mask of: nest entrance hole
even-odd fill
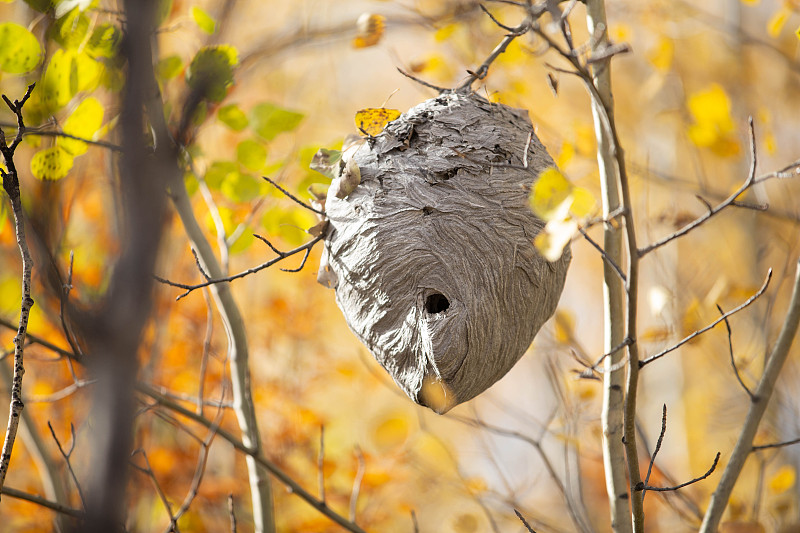
[[[441,293],[432,293],[426,297],[425,304],[425,310],[430,314],[437,314],[443,312],[449,308],[450,304],[449,300]]]

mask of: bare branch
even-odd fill
[[[230,520],[230,529],[231,533],[237,533],[237,522],[235,513],[234,502],[234,498],[232,492],[228,497],[228,509]]]
[[[326,502],[325,489],[324,464],[324,425],[320,425],[320,437],[319,452],[317,461],[318,473],[318,480],[320,500],[324,503]]]
[[[280,186],[279,184],[268,177],[262,176],[263,179],[272,185],[293,201],[304,208],[325,217],[325,212],[317,209],[307,204],[287,191],[287,190]]]
[[[756,388],[740,434],[721,479],[712,496],[700,530],[701,533],[709,533],[716,531],[733,489],[748,456],[753,450],[753,441],[772,394],[782,367],[788,356],[800,322],[800,262],[797,262],[795,280],[791,298],[784,322],[776,342],[766,361],[764,372]]]
[[[65,451],[57,437],[53,428],[49,420],[48,420],[47,424],[52,436],[56,443],[59,451],[64,459],[68,470],[78,492],[84,511],[86,507],[86,501],[80,484],[74,471],[70,459],[76,443],[74,425],[70,423],[71,442],[69,450]]]
[[[56,512],[77,518],[84,518],[84,512],[70,507],[56,502],[50,501],[37,495],[24,492],[10,487],[4,486],[2,489],[2,494],[18,499],[28,501],[35,504],[52,510]]]
[[[605,250],[588,235],[584,228],[580,227],[578,229],[581,234],[601,255],[604,261],[610,265],[615,272],[624,283],[626,281],[626,277],[619,266],[616,263],[605,251]]]
[[[13,340],[14,348],[14,360],[8,421],[0,459],[0,490],[3,486],[9,467],[24,404],[22,398],[22,382],[25,371],[23,357],[30,311],[35,302],[31,296],[31,280],[33,263],[25,234],[24,214],[21,200],[19,179],[14,160],[15,150],[21,141],[25,127],[22,114],[23,106],[30,96],[34,87],[31,83],[22,99],[11,102],[5,94],[1,96],[17,119],[18,132],[9,146],[6,142],[5,135],[0,128],[0,152],[4,158],[6,170],[0,169],[2,176],[2,185],[10,200],[13,214],[16,240],[21,256],[22,266],[22,293],[19,323]]]
[[[716,305],[716,306],[721,315],[724,317],[724,322],[726,327],[730,359],[731,365],[734,371],[737,380],[743,389],[745,390],[752,400],[753,398],[753,394],[743,381],[735,361],[732,340],[732,330],[728,318],[719,304]]]
[[[639,366],[641,368],[655,360],[660,358],[673,351],[700,335],[711,329],[721,322],[725,320],[732,315],[742,310],[750,305],[760,297],[764,293],[768,286],[772,276],[772,269],[770,268],[766,278],[760,289],[752,296],[742,304],[730,311],[724,314],[718,319],[713,322],[709,325],[699,330],[697,330],[669,348],[667,348],[656,354],[640,361]]]
[[[528,532],[532,533],[536,533],[535,531],[529,524],[520,512],[516,509],[514,509],[514,511],[516,515],[522,523]]]
[[[455,92],[463,92],[471,90],[471,86],[476,81],[485,78],[491,65],[497,57],[504,53],[512,41],[531,30],[531,25],[532,19],[529,15],[520,25],[511,29],[504,39],[500,42],[476,71],[469,71],[469,76],[464,82],[453,90]]]
[[[424,86],[435,90],[440,93],[448,91],[450,89],[441,87],[434,85],[415,76],[398,67],[397,68],[398,72],[404,76],[419,84]]]
[[[53,137],[59,137],[83,142],[89,145],[98,146],[116,152],[121,152],[122,148],[118,145],[104,141],[94,140],[85,138],[67,133],[59,130],[45,129],[52,126],[41,126],[39,127],[26,127],[23,132],[23,137],[28,136]],[[13,124],[0,122],[0,128],[13,127]]]
[[[790,440],[781,442],[762,445],[757,445],[752,447],[751,451],[755,452],[760,450],[767,449],[778,448],[792,445],[800,443],[800,438]]]
[[[220,427],[217,431],[217,435],[229,443],[236,449],[250,457],[259,465],[270,472],[275,478],[287,487],[289,491],[299,497],[321,513],[346,530],[355,533],[366,533],[363,529],[353,522],[346,519],[334,511],[325,503],[315,497],[303,488],[293,479],[270,460],[264,457],[262,452],[245,445],[242,441]],[[149,386],[141,383],[136,386],[138,391],[156,401],[158,405],[175,412],[208,428],[212,427],[214,422],[168,399]]]
[[[685,235],[700,226],[711,218],[730,206],[735,204],[738,197],[749,188],[756,184],[756,180],[757,154],[753,121],[753,117],[749,117],[749,122],[750,144],[750,153],[751,163],[747,178],[741,186],[725,200],[713,208],[709,208],[707,212],[682,228],[665,237],[660,240],[653,243],[638,250],[639,256],[641,257],[654,250],[672,241]]]
[[[660,450],[666,430],[667,416],[667,409],[666,404],[663,404],[662,409],[662,413],[661,430],[648,466],[647,474],[643,483],[642,496],[642,501],[644,501],[649,484],[649,482],[653,466],[657,455]]]
[[[703,475],[681,484],[670,487],[661,487],[643,486],[639,489],[637,486],[637,490],[647,490],[657,492],[677,491],[678,490],[685,487],[703,480],[710,476],[715,470],[721,455],[718,451],[714,460],[708,471]]]
[[[177,297],[176,301],[180,300],[195,290],[216,284],[225,283],[233,281],[261,271],[287,258],[304,251],[309,250],[318,242],[324,238],[323,233],[310,241],[294,249],[287,252],[282,252],[274,248],[273,249],[278,255],[278,257],[239,273],[229,276],[217,278],[209,278],[205,282],[193,285],[173,282],[157,276],[154,277],[160,283],[185,290],[186,291]]]
[[[358,463],[358,468],[353,481],[353,485],[351,493],[349,509],[349,520],[354,524],[356,519],[357,504],[361,486],[361,483],[366,470],[365,465],[365,459],[360,447],[356,446],[355,451]]]

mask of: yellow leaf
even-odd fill
[[[772,15],[767,23],[767,32],[771,37],[776,38],[779,36],[791,12],[788,8],[782,7]]]
[[[466,487],[467,491],[471,494],[476,495],[486,492],[488,488],[486,481],[482,478],[478,477],[474,477],[466,480]]]
[[[660,72],[664,73],[668,71],[671,67],[674,55],[674,44],[671,38],[661,36],[655,48],[648,53],[647,57],[650,63]]]
[[[795,32],[794,32],[797,38],[800,39],[800,27],[799,25]]]
[[[572,203],[571,198],[574,187],[556,167],[550,167],[541,172],[531,192],[530,199],[530,204],[534,213],[545,221],[565,218]]]
[[[380,108],[365,108],[357,112],[355,116],[355,124],[361,133],[371,136],[376,136],[380,134],[388,123],[396,119],[401,115],[400,111],[394,109]]]
[[[726,132],[733,130],[733,123],[731,117],[731,105],[730,100],[724,89],[720,85],[715,83],[709,89],[694,93],[689,97],[688,104],[689,111],[697,123],[716,125]]]
[[[573,158],[575,154],[575,146],[571,143],[565,141],[562,145],[560,153],[556,160],[557,167],[564,168]]]
[[[623,42],[630,41],[632,34],[632,30],[630,26],[623,24],[611,24],[608,30],[608,34],[610,38],[613,42]]]
[[[695,145],[702,148],[709,148],[718,155],[723,156],[735,155],[739,153],[739,146],[734,136],[735,127],[731,114],[731,102],[724,89],[719,84],[713,84],[709,89],[694,93],[690,96],[687,103],[689,111],[695,122],[688,128],[688,136]]]
[[[555,314],[554,318],[555,328],[555,338],[557,342],[564,343],[570,342],[574,337],[575,318],[573,314],[564,310],[558,309]]]
[[[535,238],[534,243],[540,254],[546,259],[551,262],[559,260],[565,248],[577,230],[578,226],[577,222],[570,220],[551,220],[546,225],[544,229]]]
[[[435,41],[440,42],[447,40],[455,31],[457,28],[457,24],[451,23],[452,24],[447,24],[438,29],[434,34]]]
[[[777,494],[785,492],[793,487],[796,481],[796,473],[794,468],[790,465],[783,465],[778,470],[771,478],[769,482],[769,487],[771,491]]]
[[[385,31],[385,17],[376,14],[364,13],[359,18],[357,22],[358,34],[352,41],[352,45],[356,48],[364,48],[374,46],[379,42]]]
[[[581,187],[574,187],[572,193],[572,203],[570,209],[571,214],[576,217],[581,218],[587,217],[595,211],[596,201],[592,193],[586,189]]]
[[[398,447],[406,442],[410,433],[410,425],[406,416],[402,413],[393,413],[380,420],[378,424],[372,429],[372,438],[377,448],[383,451],[387,451]]]
[[[480,522],[476,515],[471,513],[462,513],[453,519],[452,527],[455,533],[474,533],[479,530]]]

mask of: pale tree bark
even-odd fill
[[[209,287],[221,318],[228,338],[228,358],[231,370],[233,405],[242,434],[242,441],[256,456],[262,453],[262,445],[252,397],[249,364],[249,349],[244,322],[228,283],[214,283]],[[225,276],[211,246],[199,225],[195,216],[182,179],[170,181],[170,196],[196,254],[200,265],[208,276],[214,280]],[[252,454],[246,457],[249,475],[255,532],[271,533],[275,531],[270,477],[267,470],[255,460]]]
[[[604,387],[602,416],[603,436],[603,454],[607,492],[610,508],[612,530],[616,533],[631,532],[629,495],[626,471],[625,449],[623,441],[624,387],[624,365],[620,364],[625,355],[625,350],[617,349],[604,362]],[[613,104],[609,61],[605,61],[593,70],[593,80],[602,102],[592,101],[592,110],[597,146],[597,156],[602,192],[603,215],[605,219],[620,208],[620,195],[618,187],[618,172],[614,158],[611,134],[604,125],[602,106],[604,102],[607,112],[613,113]],[[608,261],[604,261],[604,283],[603,287],[604,305],[604,352],[608,353],[622,345],[625,330],[624,291],[623,282]],[[595,43],[595,49],[605,46],[607,40],[605,4],[603,0],[588,0],[587,5],[587,26],[591,35],[603,34]],[[622,265],[622,230],[620,225],[607,223],[604,227],[604,250],[609,260],[618,265]]]
[[[718,527],[736,482],[744,466],[746,459],[753,450],[753,442],[761,420],[766,410],[780,372],[788,356],[800,322],[800,262],[797,263],[794,287],[788,311],[778,338],[767,360],[764,372],[753,394],[748,412],[741,432],[717,487],[712,496],[700,530],[701,533],[714,533]]]

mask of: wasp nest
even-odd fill
[[[528,201],[529,190],[541,171],[555,164],[534,134],[527,112],[490,102],[475,94],[446,93],[418,105],[387,125],[381,134],[344,153],[339,177],[334,180],[324,204],[329,222],[318,280],[335,291],[336,301],[352,330],[411,399],[440,413],[481,393],[506,374],[523,355],[541,326],[555,312],[572,254],[567,247],[558,261],[550,263],[535,250],[532,240],[545,224],[532,213]]]

